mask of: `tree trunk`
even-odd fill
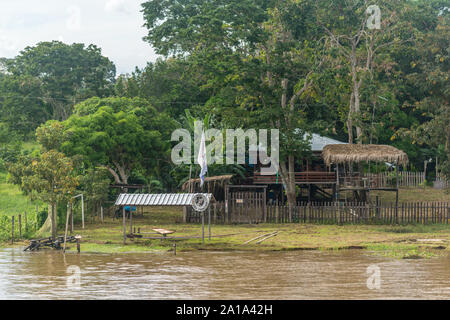
[[[114,178],[115,182],[118,184],[128,184],[128,179],[129,175],[125,167],[121,166],[117,163],[114,163],[116,170],[112,168],[109,166],[105,166],[105,167],[111,174]]]
[[[361,79],[358,79],[357,61],[356,50],[357,44],[354,39],[352,46],[350,62],[351,66],[352,82],[352,89],[350,101],[350,107],[349,114],[350,124],[353,128],[353,114],[360,115],[360,99],[359,90],[361,83]],[[356,133],[357,143],[362,143],[361,140],[362,130],[360,126],[356,124]],[[350,142],[350,134],[349,137],[349,143],[353,142],[353,132],[351,132],[352,141]]]
[[[353,108],[354,102],[353,97],[353,93],[352,91],[350,98],[348,115],[347,122],[348,138],[348,142],[349,144],[353,144],[353,124],[352,120],[353,112],[354,106]]]
[[[356,115],[359,115],[360,113],[360,103],[359,86],[358,82],[355,82],[353,91],[354,103],[353,110]],[[360,126],[358,125],[356,125],[356,133],[357,143],[360,144],[362,143],[361,137],[362,135],[362,130]]]
[[[289,221],[292,222],[293,218],[294,207],[296,203],[296,190],[295,179],[294,160],[294,156],[288,156],[288,168],[285,162],[280,162],[280,175],[285,188],[288,201]]]

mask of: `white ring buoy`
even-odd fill
[[[193,209],[199,212],[203,212],[204,211],[208,208],[209,202],[209,201],[208,197],[204,194],[198,193],[193,196],[191,204]]]

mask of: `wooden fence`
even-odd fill
[[[28,219],[26,211],[23,215],[19,214],[16,216],[8,216],[4,215],[0,216],[1,223],[0,224],[0,241],[11,240],[12,244],[15,241],[24,239],[24,238],[29,236],[28,231],[36,231],[36,221],[33,222]]]
[[[446,180],[446,178],[440,173],[438,173],[436,180],[440,182],[444,188],[446,188],[450,187],[450,181]]]
[[[270,205],[256,208],[250,205],[246,206],[232,205],[226,206],[224,202],[217,202],[210,205],[210,207],[205,213],[207,220],[210,215],[212,223],[219,224],[250,223],[250,224],[261,223],[286,223],[291,222],[302,223],[341,224],[357,223],[366,224],[430,224],[434,223],[443,224],[448,224],[450,217],[450,203],[446,202],[417,202],[399,203],[398,207],[393,203],[380,203],[376,205],[370,205],[366,203],[339,203],[335,202],[319,203],[312,202],[308,203],[298,203],[293,209],[292,219],[290,222],[289,210],[288,205]],[[189,208],[187,210],[186,222],[191,223],[201,223],[201,214]]]

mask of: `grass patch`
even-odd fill
[[[410,225],[388,226],[383,226],[383,227],[379,229],[384,232],[391,233],[438,233],[442,232],[443,233],[447,233],[450,227],[449,225],[441,224],[435,224],[427,225],[417,224],[415,225]]]
[[[414,244],[394,243],[384,243],[370,244],[370,242],[367,246],[367,250],[373,252],[374,254],[389,257],[400,259],[417,259],[430,258],[444,255],[444,252],[441,252],[434,250],[430,247],[425,247],[418,245]]]
[[[399,189],[399,202],[420,202],[418,201],[427,202],[439,201],[442,202],[450,202],[450,193],[445,190],[434,189],[433,187],[428,187],[408,188],[404,187]],[[381,191],[370,191],[370,199],[375,202],[376,196],[379,196],[380,200],[386,203],[395,202],[395,198],[396,196],[395,192]]]
[[[28,197],[24,195],[18,186],[13,185],[6,183],[6,179],[7,175],[5,172],[0,172],[0,215],[4,214],[5,215],[10,216],[19,214],[23,214],[25,211],[29,214],[34,214],[36,210],[36,203],[41,207],[43,206],[42,202],[36,201],[30,201]]]
[[[177,231],[171,237],[186,237],[186,239],[169,238],[164,240],[154,239],[127,239],[127,244],[123,246],[122,220],[112,220],[109,216],[103,223],[86,224],[86,230],[81,230],[77,225],[75,233],[83,236],[81,248],[82,252],[101,252],[105,253],[128,252],[171,252],[175,243],[179,252],[184,251],[201,250],[227,251],[231,250],[248,251],[322,250],[366,249],[376,254],[397,258],[428,258],[449,253],[449,249],[439,250],[432,249],[437,244],[410,243],[412,239],[435,238],[444,239],[445,248],[450,241],[450,226],[444,225],[418,226],[345,225],[293,224],[212,225],[212,239],[208,241],[208,227],[205,228],[205,244],[201,240],[202,229],[200,224],[189,224],[179,223],[182,219],[182,209],[154,208],[145,212],[144,217],[139,216],[133,217],[133,226],[140,229],[145,237],[158,237],[158,234],[145,234],[153,232],[151,228],[161,228]],[[278,230],[278,235],[266,240],[259,244],[252,242],[248,244],[243,243],[259,235]],[[127,233],[131,230],[127,224]],[[222,234],[224,237],[214,237]]]
[[[208,241],[208,227],[205,228],[205,244],[201,240],[202,229],[200,224],[188,224],[182,223],[183,212],[181,208],[170,208],[157,207],[145,209],[144,217],[137,215],[133,217],[133,227],[140,228],[142,233],[153,233],[152,228],[162,228],[177,231],[171,236],[178,237],[186,237],[186,239],[173,239],[159,240],[143,239],[127,240],[127,244],[123,246],[122,219],[114,220],[110,217],[105,217],[104,223],[92,221],[88,214],[86,221],[86,227],[83,231],[80,225],[75,225],[75,233],[82,236],[81,252],[117,253],[134,252],[168,252],[173,250],[173,244],[177,245],[177,251],[206,250],[218,250],[222,251],[233,250],[245,251],[323,250],[366,249],[376,254],[398,258],[428,258],[449,253],[450,235],[450,225],[397,225],[393,226],[379,225],[329,225],[294,223],[290,224],[274,224],[212,225],[212,232],[213,238]],[[5,214],[9,216],[25,212],[35,212],[35,203],[29,201],[16,186],[6,185],[6,174],[0,172],[0,215]],[[414,239],[425,239],[443,239],[443,245],[444,249],[438,250],[432,244],[414,243]],[[268,239],[259,244],[252,242],[248,244],[243,243],[259,235],[279,231],[278,235]],[[418,195],[423,193],[423,188],[413,192],[416,201],[422,199]],[[427,189],[427,192],[439,193],[435,197],[440,197],[440,190]],[[76,245],[69,243],[70,251],[76,251]],[[157,234],[145,234],[146,237],[157,237]],[[127,220],[127,234],[131,231]],[[64,230],[60,229],[58,234],[62,235]],[[404,189],[400,194],[411,191]],[[219,235],[223,237],[214,237]]]

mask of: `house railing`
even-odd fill
[[[295,180],[296,184],[336,184],[336,172],[306,171],[304,172],[295,172]],[[255,173],[253,177],[253,184],[282,184],[281,176],[273,175],[263,175],[260,173]]]
[[[370,173],[366,173],[360,174],[356,172],[351,175],[347,173],[339,175],[339,184],[346,186],[350,186],[385,187],[396,187],[396,172]],[[303,172],[295,172],[295,180],[296,184],[336,184],[337,180],[336,173],[334,172],[307,171]],[[401,187],[417,187],[423,185],[425,178],[424,172],[415,172],[403,171],[398,173],[399,185]],[[260,173],[255,173],[253,177],[253,184],[282,184],[281,176],[273,175],[263,175]]]
[[[396,181],[397,177],[395,172],[385,172],[381,173],[365,173],[361,174],[357,173],[341,175],[339,177],[339,181],[340,185],[345,186],[354,186],[376,188],[381,188],[396,187]],[[398,173],[398,183],[399,187],[417,187],[422,186],[425,180],[424,172],[413,172],[403,171]]]

